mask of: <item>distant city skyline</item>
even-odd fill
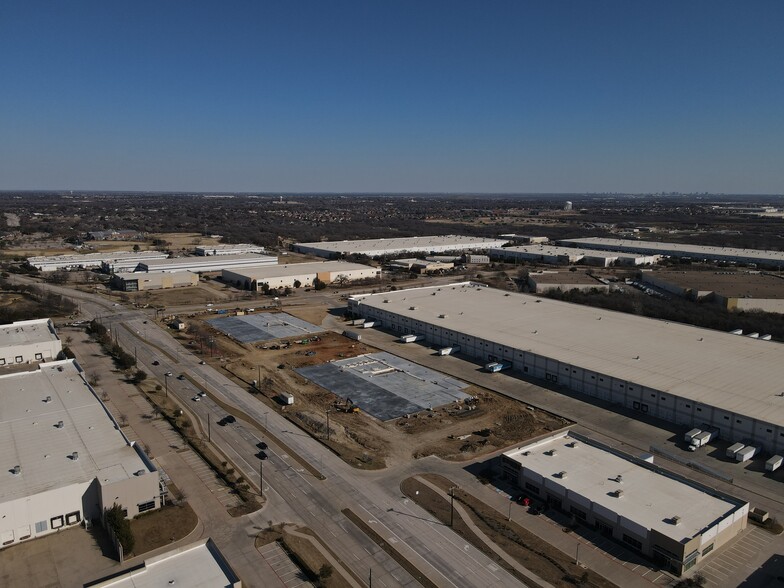
[[[411,0],[381,3],[354,0],[282,2],[138,2],[123,4],[78,0],[66,3],[8,0],[0,10],[0,72],[5,83],[0,96],[0,190],[52,190],[329,193],[493,193],[505,194],[658,193],[780,194],[784,192],[784,39],[780,33],[784,4],[777,0],[742,3],[720,0],[650,2],[557,0],[551,2]]]

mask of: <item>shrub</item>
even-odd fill
[[[115,502],[112,507],[106,511],[105,518],[107,527],[113,531],[122,548],[125,555],[132,553],[135,544],[135,540],[131,529],[130,522],[123,514],[123,508]]]

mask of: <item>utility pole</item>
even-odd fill
[[[330,439],[330,424],[329,415],[330,411],[328,410],[326,411],[327,427],[327,440],[329,443]]]
[[[207,414],[208,434],[208,442],[211,442],[211,422],[210,413]]]
[[[261,368],[259,363],[258,370],[257,389],[259,391],[261,391]]]

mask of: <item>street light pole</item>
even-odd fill
[[[455,487],[453,486],[451,487],[450,488],[450,527],[453,527],[454,519],[454,491]]]
[[[208,442],[211,442],[211,422],[210,413],[207,414],[208,434]]]
[[[330,411],[328,410],[326,411],[327,427],[327,440],[329,443],[330,439],[330,426],[329,415]]]
[[[576,557],[575,561],[576,565],[579,565],[579,545],[580,547],[579,541],[576,546]]]
[[[264,460],[260,458],[259,464],[260,462],[260,497],[264,498],[263,497],[263,466]]]
[[[508,522],[509,521],[511,521],[511,515],[512,505],[512,501],[510,497],[509,508]]]
[[[165,396],[168,397],[168,373],[166,373],[165,375],[164,373],[165,381]]]

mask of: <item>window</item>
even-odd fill
[[[766,429],[767,433],[771,433],[773,432],[772,429]]]
[[[577,518],[581,520],[586,520],[587,516],[585,512],[577,508],[572,506],[571,508],[570,506],[570,513],[574,515]]]
[[[45,521],[36,522],[35,525],[35,530],[36,534],[46,532],[48,529],[47,521],[43,520]]]
[[[63,517],[62,515],[60,516],[52,517],[50,520],[50,527],[53,529],[57,529],[63,527],[64,523]]]
[[[20,363],[23,362],[23,356],[20,355],[15,357],[15,361],[16,363]]]
[[[736,423],[738,424],[742,424],[742,423],[741,419],[736,419]]]
[[[691,405],[689,404],[685,404],[686,409],[687,408],[691,408]]]
[[[723,417],[725,420],[729,420],[729,416],[725,416]]]
[[[540,493],[540,489],[535,485],[531,483],[527,482],[525,484],[525,488],[530,491],[538,495]]]
[[[623,541],[638,551],[642,551],[642,543],[639,541],[623,533]]]
[[[523,370],[525,374],[526,373],[529,371],[527,366],[524,366]]]
[[[36,353],[35,355],[35,359],[38,360],[42,360],[43,358],[43,357],[42,353]]]
[[[67,525],[72,525],[80,522],[81,518],[79,510],[65,515],[65,520]]]
[[[599,378],[599,381],[603,382],[604,380],[604,378]]]
[[[145,512],[151,510],[155,508],[155,502],[154,500],[146,502],[137,505],[139,513]]]
[[[702,551],[702,555],[703,557],[709,553],[714,549],[714,544],[713,543],[708,546]]]
[[[699,412],[702,412],[702,408],[699,407],[698,406],[696,410]]]
[[[595,379],[595,376],[593,375],[589,376],[592,378],[590,379]]]
[[[640,403],[636,401],[634,401],[633,404],[633,409],[638,410],[640,409]]]
[[[652,398],[656,398],[656,394],[654,393],[652,393],[651,396]]]
[[[628,389],[629,391],[633,391],[635,389],[631,386],[629,386]]]

